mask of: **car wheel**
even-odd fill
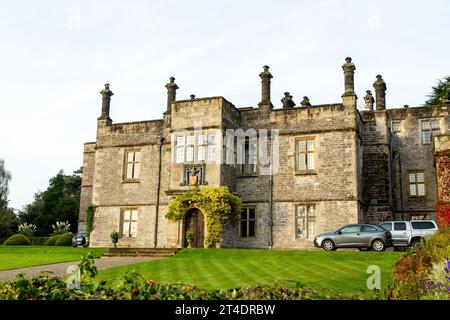
[[[322,248],[326,251],[333,251],[335,250],[335,246],[333,242],[334,241],[328,240],[324,240],[322,243]]]
[[[411,245],[414,247],[416,247],[420,245],[421,239],[417,239],[413,241]]]
[[[384,251],[385,249],[385,245],[383,241],[381,240],[375,240],[373,241],[371,246],[372,250],[379,252]]]

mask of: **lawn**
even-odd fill
[[[80,260],[81,256],[91,251],[95,257],[98,257],[106,250],[101,248],[77,248],[53,246],[8,246],[0,245],[0,271],[3,270],[20,268],[71,261]]]
[[[366,281],[369,275],[365,272],[369,265],[379,265],[381,272],[381,286],[385,287],[391,278],[392,268],[395,263],[401,256],[401,252],[368,252],[346,251],[329,252],[319,251],[305,251],[222,249],[184,249],[171,258],[138,263],[104,270],[99,272],[99,277],[106,280],[119,279],[128,271],[134,270],[144,275],[146,279],[152,279],[161,283],[179,283],[195,285],[208,289],[228,289],[247,285],[270,284],[277,283],[284,286],[295,286],[297,281],[319,290],[331,290],[345,294],[356,294],[361,293],[361,289],[366,291]]]

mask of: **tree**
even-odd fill
[[[0,238],[6,238],[17,232],[19,221],[19,220],[15,213],[13,209],[9,208],[0,208]]]
[[[7,200],[8,192],[8,187],[11,176],[9,172],[5,169],[3,160],[0,160],[0,208],[6,208],[8,203],[8,198]]]
[[[61,170],[58,174],[49,180],[49,185],[46,191],[36,193],[34,197],[34,201],[26,206],[19,214],[21,222],[34,223],[37,227],[37,233],[41,236],[46,236],[52,233],[52,225],[59,221],[69,221],[72,233],[76,231],[78,223],[79,206],[81,185],[81,170],[77,170],[71,175],[67,175]]]
[[[5,168],[3,160],[0,160],[0,238],[8,237],[17,231],[18,219],[12,208],[8,208],[8,191],[9,183],[11,176],[9,172]]]
[[[432,93],[428,95],[429,99],[425,102],[427,106],[428,105],[436,105],[440,104],[443,100],[450,100],[450,76],[446,76],[448,77],[444,77],[443,82],[442,80],[438,80],[437,85],[432,87]]]

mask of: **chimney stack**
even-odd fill
[[[345,90],[343,95],[341,96],[354,96],[356,95],[354,91],[354,72],[356,68],[354,64],[352,62],[352,58],[350,57],[345,58],[346,62],[342,65],[342,68],[344,72],[344,78]]]
[[[165,86],[167,89],[167,111],[170,112],[171,110],[171,103],[176,100],[176,90],[179,89],[179,88],[175,82],[174,83],[175,79],[174,77],[170,77],[169,80],[169,84],[168,82]]]
[[[367,90],[366,92],[366,96],[364,97],[366,108],[372,111],[373,111],[373,106],[375,101],[372,94],[370,90]]]
[[[301,102],[301,106],[304,107],[311,107],[311,104],[309,98],[306,96],[304,96],[302,101]]]
[[[375,90],[376,96],[376,109],[377,111],[386,109],[386,103],[385,98],[386,94],[385,91],[387,90],[385,81],[383,80],[381,75],[377,75],[376,78],[378,79],[374,82],[373,86]]]
[[[292,100],[293,96],[288,92],[286,92],[285,91],[284,96],[281,100],[282,104],[283,104],[283,108],[293,108],[295,106],[295,102]]]
[[[99,93],[102,95],[102,106],[101,115],[99,119],[111,121],[110,116],[110,103],[111,97],[114,93],[110,90],[110,86],[107,82],[104,89]]]
[[[270,100],[270,87],[271,81],[270,79],[274,77],[271,74],[268,70],[269,66],[265,65],[264,67],[263,65],[263,71],[259,75],[261,79],[262,90],[261,91],[261,102],[257,105],[259,105],[259,108],[266,108],[270,111],[273,107],[273,106]]]

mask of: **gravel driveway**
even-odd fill
[[[11,279],[19,273],[24,273],[26,277],[30,277],[38,275],[42,271],[51,271],[55,274],[59,276],[65,276],[68,274],[66,272],[69,266],[75,265],[79,263],[79,261],[70,261],[72,262],[67,262],[23,268],[14,269],[10,270],[0,271],[0,281],[6,281]],[[99,271],[101,270],[123,265],[136,263],[138,262],[154,260],[162,258],[146,257],[110,257],[106,258],[101,258],[95,259],[95,265]]]

